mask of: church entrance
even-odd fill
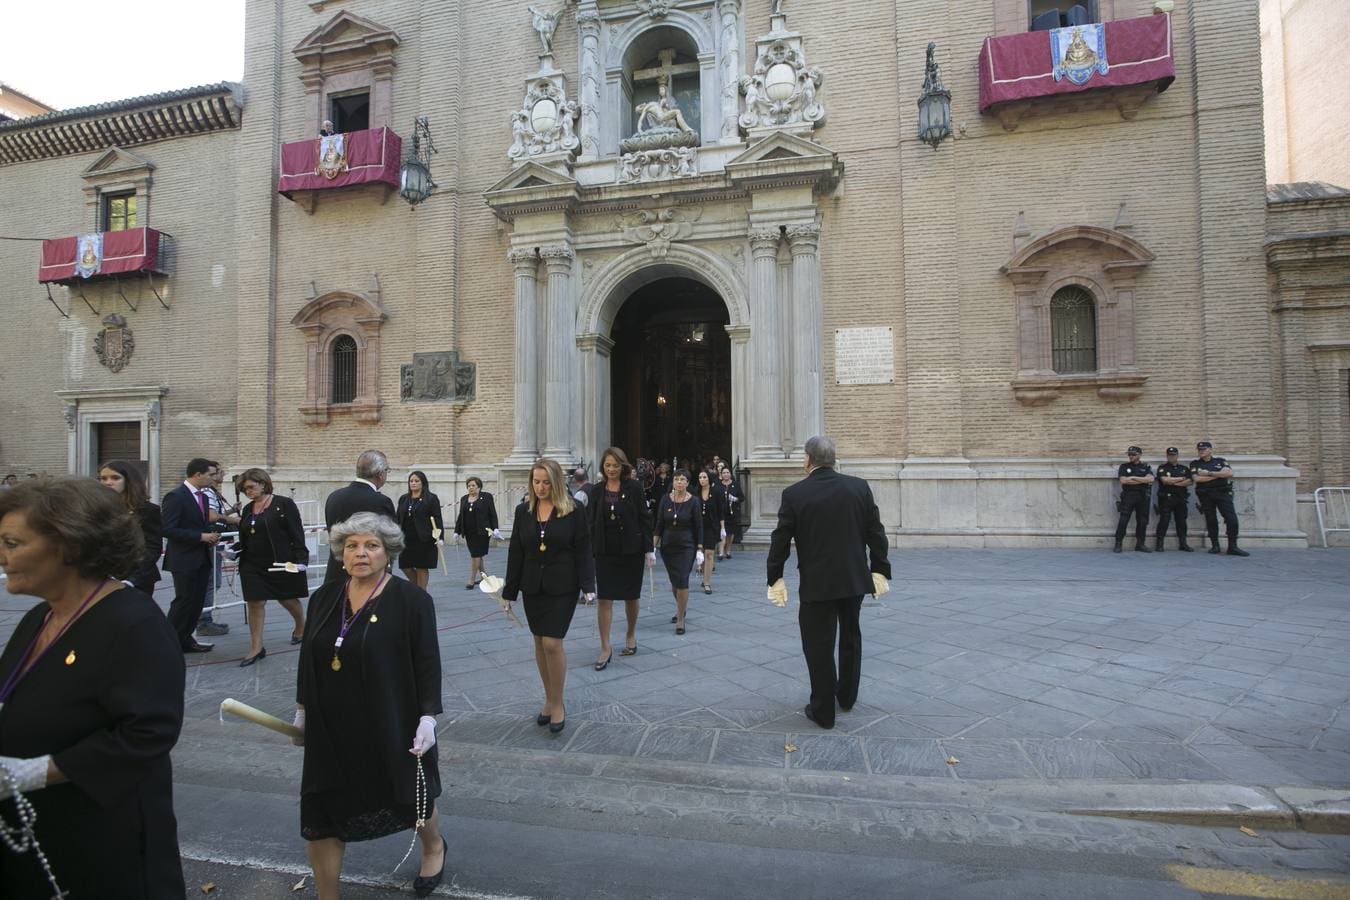
[[[703,466],[715,455],[730,461],[732,450],[731,342],[724,327],[729,321],[726,307],[716,292],[692,278],[670,277],[647,284],[630,295],[615,318],[611,336],[612,441],[631,457]]]

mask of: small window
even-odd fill
[[[104,195],[104,231],[122,231],[137,227],[137,199],[134,193]]]
[[[330,118],[334,125],[335,132],[346,133],[368,129],[370,112],[369,93],[361,92],[330,98]]]
[[[1099,5],[1098,0],[1082,0],[1076,3],[1071,0],[1028,0],[1029,31],[1037,31],[1100,22]]]
[[[341,335],[334,342],[332,346],[331,392],[330,403],[337,404],[350,404],[356,399],[357,373],[357,346],[355,340],[347,335]]]
[[[1059,374],[1067,374],[1093,372],[1097,371],[1095,319],[1095,305],[1092,295],[1085,289],[1075,286],[1068,286],[1056,291],[1051,300],[1052,361],[1054,371]]]

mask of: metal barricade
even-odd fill
[[[238,580],[238,563],[227,554],[227,549],[238,536],[238,532],[226,532],[221,534],[220,540],[213,548],[213,553],[221,556],[221,582],[216,588],[213,605],[204,607],[203,612],[219,610],[243,605],[242,587]],[[305,540],[312,561],[306,571],[310,592],[322,585],[326,571],[326,563],[312,562],[320,557],[319,548],[325,544],[327,532],[323,525],[304,525]]]
[[[1350,487],[1342,486],[1316,488],[1314,498],[1319,528],[1324,548],[1329,547],[1327,534],[1338,532],[1350,532]]]

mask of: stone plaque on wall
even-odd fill
[[[893,334],[893,327],[857,327],[835,329],[835,351],[836,383],[840,385],[893,384],[895,380]]]
[[[412,364],[402,364],[400,371],[400,400],[405,401],[447,401],[466,402],[474,399],[476,387],[476,364],[459,361],[459,354],[453,350],[427,353],[415,353]]]

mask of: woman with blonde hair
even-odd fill
[[[566,665],[563,643],[575,611],[579,592],[589,601],[595,597],[595,568],[589,529],[584,515],[576,509],[560,467],[553,459],[541,458],[532,465],[528,497],[516,509],[508,553],[507,572],[502,597],[513,603],[522,592],[527,620],[534,638],[536,661],[545,692],[545,705],[535,720],[539,726],[547,725],[553,735],[562,732],[565,726],[564,688]]]

